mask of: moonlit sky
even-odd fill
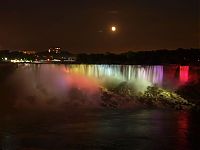
[[[8,49],[15,50],[21,49],[46,50],[50,47],[60,47],[71,52],[76,53],[91,52],[95,53],[104,52],[112,52],[116,53],[129,51],[142,50],[165,49],[188,48],[200,48],[199,35],[199,5],[198,0],[0,0],[0,50]],[[111,31],[111,26],[116,26],[116,32]]]

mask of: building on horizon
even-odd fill
[[[17,51],[20,52],[24,54],[33,55],[31,54],[36,54],[36,51],[34,50],[21,50]]]
[[[49,48],[48,52],[51,53],[57,53],[55,54],[60,53],[61,53],[61,50],[63,50],[59,47],[55,47],[57,48]]]

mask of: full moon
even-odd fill
[[[113,25],[111,29],[113,33],[114,32],[116,31],[116,27],[114,26]]]

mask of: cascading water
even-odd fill
[[[151,83],[151,84],[162,85],[163,77],[163,66],[143,66],[121,65],[70,65],[66,66],[66,68],[69,72],[74,73],[82,74],[90,77],[94,77],[98,79],[104,78],[106,77],[110,77],[118,79],[125,81],[137,80],[140,81],[147,81]]]
[[[180,66],[180,72],[179,77],[180,75],[180,80],[181,84],[183,84],[187,82],[188,82],[189,78],[189,66]]]
[[[30,108],[34,105],[58,107],[56,106],[64,106],[64,104],[68,104],[72,103],[75,105],[79,104],[89,106],[99,106],[99,102],[101,101],[101,94],[100,90],[104,88],[110,91],[123,88],[125,84],[127,90],[132,89],[136,92],[145,92],[148,86],[158,85],[164,88],[174,89],[170,87],[173,87],[181,85],[180,83],[184,83],[189,81],[193,77],[191,73],[194,69],[188,66],[179,66],[175,67],[167,66],[152,66],[130,65],[67,65],[43,64],[39,65],[29,64],[19,64],[17,69],[10,75],[8,79],[4,81],[4,84],[9,86],[4,86],[3,90],[8,91],[12,91],[12,94],[5,94],[1,97],[10,101],[16,101],[16,105],[20,107],[29,104]],[[175,76],[179,67],[178,74],[178,80],[176,76]]]

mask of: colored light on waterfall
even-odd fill
[[[180,66],[180,82],[183,83],[187,82],[189,78],[189,66]]]
[[[117,65],[71,65],[69,68],[69,72],[75,72],[83,75],[87,75],[87,76],[99,78],[99,79],[109,77],[116,78],[125,81],[136,80],[147,81],[153,84],[162,85],[163,79],[163,66],[139,66],[123,65],[125,66]]]

